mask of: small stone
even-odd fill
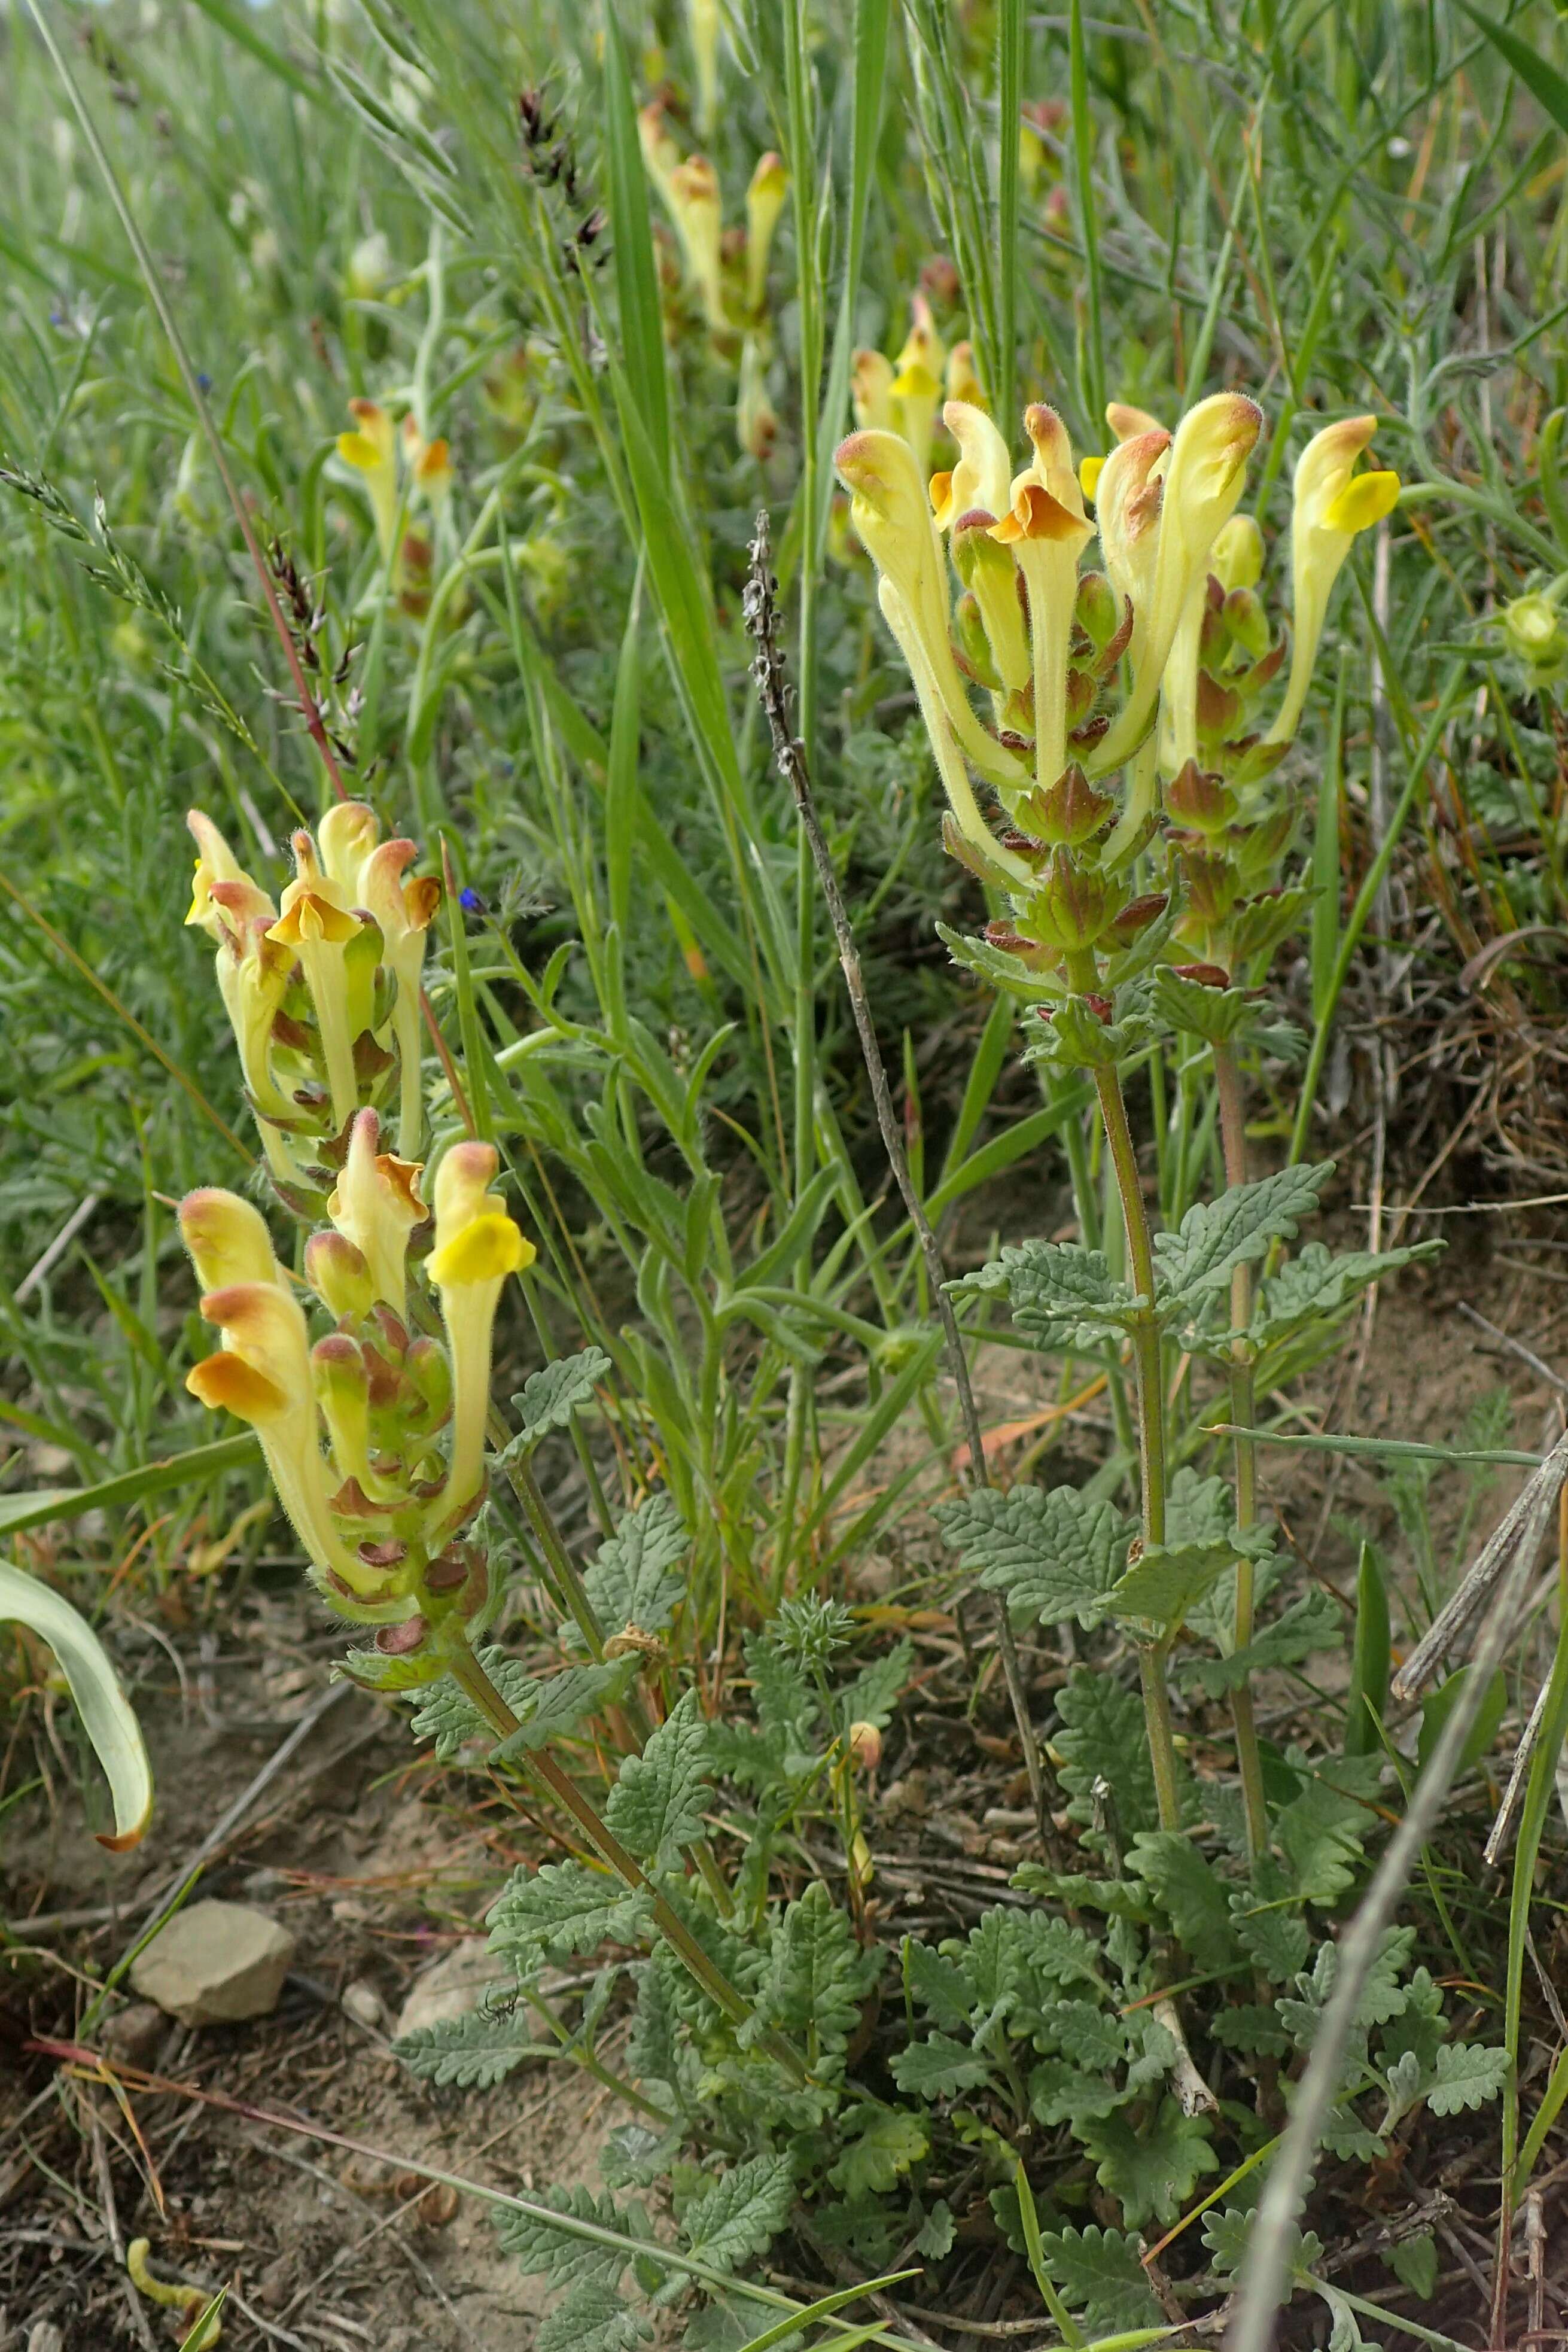
[[[415,1979],[397,2019],[396,2037],[400,2039],[419,2029],[463,2017],[476,2008],[486,1989],[502,1982],[500,1965],[488,1950],[484,1938],[477,1937],[462,1940]]]
[[[354,1980],[345,1988],[340,1997],[341,2005],[345,2012],[354,2022],[371,2031],[380,2031],[385,2023],[386,2011],[380,1994],[373,1986],[363,1980]]]
[[[234,2021],[267,2015],[276,2008],[295,1951],[295,1937],[268,1915],[249,1906],[208,1898],[191,1905],[167,1924],[133,1962],[130,1977],[136,1992],[188,2025]]]
[[[131,2003],[106,2021],[99,2036],[106,2054],[128,2064],[141,2065],[152,2057],[166,2030],[166,2021],[162,2011],[148,2000]]]

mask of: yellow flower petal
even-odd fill
[[[1092,499],[1105,460],[1103,457],[1089,455],[1081,459],[1079,469],[1079,479],[1083,497],[1087,499]]]
[[[1359,533],[1385,519],[1396,505],[1401,486],[1399,475],[1392,471],[1367,472],[1353,478],[1325,509],[1322,520],[1327,529],[1349,534]]]
[[[443,1287],[493,1281],[530,1266],[537,1254],[513,1221],[502,1212],[477,1215],[428,1258],[427,1270],[431,1281]]]

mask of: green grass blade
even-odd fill
[[[0,1496],[0,1536],[38,1526],[73,1521],[93,1511],[128,1508],[153,1495],[247,1466],[260,1459],[256,1437],[247,1432],[196,1447],[183,1454],[153,1462],[91,1486]]]
[[[152,1809],[152,1776],[139,1726],[109,1658],[93,1629],[70,1603],[40,1580],[0,1560],[0,1619],[19,1622],[49,1645],[60,1664],[81,1720],[110,1783],[114,1807],[116,1832],[98,1841],[119,1852],[137,1844],[145,1831]]]
[[[605,150],[614,267],[626,373],[659,474],[667,478],[670,461],[668,397],[664,339],[646,180],[623,36],[613,0],[605,0],[603,55],[606,113]]]
[[[1568,82],[1546,60],[1507,26],[1494,22],[1469,0],[1458,0],[1459,5],[1503,58],[1536,100],[1562,130],[1568,132]]]

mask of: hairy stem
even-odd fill
[[[1122,1206],[1132,1284],[1144,1303],[1132,1327],[1138,1401],[1144,1545],[1162,1545],[1166,1533],[1166,1456],[1161,1341],[1154,1311],[1155,1287],[1152,1240],[1124,1097],[1115,1067],[1100,1067],[1094,1075],[1101,1112]],[[1161,1828],[1175,1831],[1181,1827],[1177,1767],[1166,1671],[1168,1643],[1160,1641],[1139,1645],[1140,1675]]]
[[[528,1757],[526,1769],[563,1805],[600,1853],[631,1890],[650,1895],[655,1925],[699,1985],[733,2025],[742,2025],[753,2021],[752,2007],[704,1950],[664,1895],[653,1885],[636,1860],[612,1832],[588,1799],[556,1761],[541,1749]],[[465,1647],[451,1659],[450,1672],[499,1738],[505,1740],[522,1727],[471,1648]],[[807,2071],[800,2056],[783,2036],[769,2028],[759,2042],[798,2083],[807,2080]]]
[[[1249,1530],[1256,1523],[1257,1449],[1252,1432],[1255,1415],[1254,1381],[1249,1342],[1239,1337],[1233,1340],[1230,1376],[1231,1419],[1235,1428],[1236,1520],[1240,1530]],[[1249,1855],[1255,1860],[1268,1850],[1268,1819],[1250,1681],[1244,1679],[1233,1695],[1232,1706]],[[1226,1182],[1232,1188],[1249,1181],[1241,1074],[1230,1044],[1214,1043],[1211,1051],[1218,1088]],[[1254,1616],[1254,1567],[1249,1558],[1239,1557],[1236,1567],[1234,1647],[1241,1652],[1252,1640]],[[1250,1323],[1252,1308],[1251,1268],[1243,1264],[1232,1275],[1230,1309],[1232,1332],[1244,1333]]]

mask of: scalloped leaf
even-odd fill
[[[1336,1163],[1325,1162],[1284,1168],[1262,1179],[1231,1188],[1214,1201],[1195,1202],[1176,1232],[1155,1235],[1156,1287],[1161,1316],[1195,1307],[1227,1286],[1236,1267],[1261,1259],[1275,1240],[1293,1239],[1301,1217],[1312,1213]]]
[[[959,1551],[961,1566],[978,1574],[982,1586],[1004,1592],[1014,1616],[1054,1624],[1072,1618],[1088,1629],[1104,1617],[1111,1590],[1123,1570],[1134,1524],[1107,1501],[1093,1501],[1078,1488],[1019,1486],[1005,1492],[980,1486],[937,1507],[935,1514],[945,1541]]]
[[[554,1361],[529,1376],[511,1402],[521,1426],[499,1458],[504,1462],[528,1456],[546,1435],[569,1425],[575,1413],[592,1402],[594,1388],[612,1370],[612,1360],[604,1350],[593,1345],[579,1353]]]

